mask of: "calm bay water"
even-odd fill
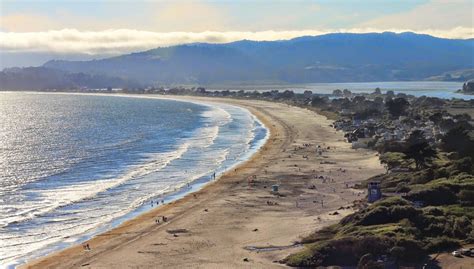
[[[84,239],[98,231],[107,229],[127,218],[149,209],[152,200],[169,199],[168,194],[195,188],[195,184],[205,184],[214,172],[220,173],[251,155],[264,141],[268,131],[248,111],[229,105],[213,105],[146,98],[138,98],[111,96],[2,92],[0,99],[0,267],[15,264],[24,260]]]
[[[213,86],[208,89],[229,89],[240,90],[240,89],[253,91],[254,90],[262,91],[273,90],[292,90],[298,93],[302,93],[306,90],[310,90],[314,93],[321,94],[331,94],[334,90],[338,89],[342,90],[347,89],[355,93],[368,93],[373,92],[376,87],[380,88],[384,92],[392,90],[396,93],[403,93],[418,96],[427,96],[447,99],[456,98],[469,100],[470,99],[474,99],[474,95],[468,95],[455,92],[462,88],[462,82],[419,81],[396,81],[394,82],[363,82],[341,83],[322,83],[300,84],[276,85],[255,85],[229,86],[225,87],[221,86]]]
[[[425,96],[442,98],[447,99],[455,98],[464,99],[472,99],[474,96],[455,92],[463,87],[461,82],[450,82],[428,81],[413,81],[411,82],[377,82],[355,83],[324,83],[308,84],[304,86],[316,93],[327,93],[336,89],[348,89],[355,93],[368,92],[368,93],[373,92],[374,89],[378,87],[384,92],[392,90],[396,93],[403,93],[419,97],[424,95]]]

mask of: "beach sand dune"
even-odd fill
[[[349,188],[354,184],[371,176],[385,172],[374,152],[366,150],[354,150],[344,141],[343,134],[330,127],[331,121],[309,110],[271,102],[244,100],[204,99],[200,101],[228,103],[245,107],[260,119],[272,132],[267,144],[249,160],[196,193],[146,213],[88,241],[91,250],[85,251],[82,246],[75,246],[31,262],[24,266],[28,268],[261,268],[279,268],[285,266],[276,262],[302,247],[292,245],[302,237],[321,227],[334,223],[352,211],[350,206],[354,200],[362,199],[364,195],[361,191]],[[278,193],[272,193],[272,185],[278,185]],[[166,216],[167,221],[163,222],[162,216]]]

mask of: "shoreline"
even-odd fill
[[[345,166],[339,164],[339,169],[354,169],[353,164],[361,165],[353,174],[331,175],[334,185],[326,188],[327,182],[319,184],[309,174],[315,172],[301,172],[301,167],[311,165],[322,169],[333,166],[330,161],[307,164],[308,156],[301,166],[295,165],[285,170],[274,162],[289,162],[292,154],[299,155],[298,150],[288,156],[295,144],[302,144],[311,137],[299,135],[309,131],[304,117],[295,120],[285,119],[286,115],[296,111],[304,116],[316,117],[313,124],[321,124],[323,117],[305,109],[287,106],[283,104],[260,101],[210,98],[182,97],[160,98],[187,101],[204,101],[208,103],[214,102],[240,106],[249,111],[264,124],[270,135],[264,145],[247,160],[239,163],[235,170],[224,173],[219,180],[210,182],[195,192],[196,197],[189,193],[182,198],[158,208],[153,209],[125,222],[109,231],[95,236],[87,242],[93,250],[86,252],[78,244],[20,266],[20,268],[66,268],[87,266],[92,268],[97,267],[125,267],[129,264],[151,267],[150,261],[160,260],[162,267],[186,266],[191,264],[177,258],[162,262],[163,257],[170,257],[176,250],[163,243],[157,245],[161,250],[154,252],[139,251],[133,254],[122,256],[129,249],[135,250],[134,243],[148,244],[154,237],[171,241],[178,241],[182,238],[190,240],[193,249],[185,254],[194,266],[206,267],[217,263],[203,260],[207,256],[220,260],[217,264],[244,267],[255,262],[254,266],[282,266],[272,262],[275,257],[282,257],[292,252],[294,248],[284,248],[275,252],[255,252],[246,250],[239,240],[240,232],[235,236],[225,227],[221,234],[214,232],[219,228],[222,221],[229,221],[227,227],[232,227],[237,230],[247,224],[243,219],[251,218],[247,215],[257,212],[250,222],[267,226],[287,215],[297,218],[293,220],[286,220],[282,227],[270,228],[269,233],[253,243],[269,241],[266,245],[280,246],[288,245],[302,235],[332,223],[352,211],[346,207],[359,196],[350,195],[358,192],[342,188],[340,180],[349,175],[351,184],[383,171],[380,164],[374,163],[375,156],[372,152],[349,150],[357,161],[349,159]],[[338,141],[343,136],[327,126],[319,125],[319,129],[333,143],[347,151],[350,144]],[[243,257],[236,261],[226,255],[219,255],[216,250],[222,249],[222,245],[227,245],[232,251],[249,256],[259,256],[245,262]],[[231,214],[225,214],[226,208],[222,209],[231,199],[244,195],[244,206],[230,202]],[[309,197],[322,196],[321,200],[330,199],[321,208],[305,201]],[[286,196],[272,196],[268,190],[274,182],[283,187],[281,193]],[[246,232],[244,242],[252,243],[252,239],[258,239],[258,227]],[[167,215],[169,222],[157,225],[153,222],[157,216]],[[201,218],[203,214],[211,215],[215,210],[218,215],[208,224],[204,224],[209,220]],[[315,181],[318,191],[311,190],[308,194],[307,183]],[[246,187],[247,178],[252,175],[257,175],[255,182]],[[288,182],[278,177],[295,177],[302,181]],[[179,246],[189,246],[190,241],[173,244]],[[228,237],[230,242],[213,242]],[[290,193],[286,194],[285,185],[291,186]],[[344,155],[337,155],[336,160],[348,158]],[[338,215],[328,215],[331,211],[338,210]],[[205,240],[204,238],[216,236],[215,240]],[[346,195],[336,194],[341,191],[348,192]],[[259,200],[268,201],[262,206]],[[281,231],[289,234],[280,237]],[[329,194],[327,190],[333,190],[335,194]],[[269,206],[269,199],[275,205]],[[150,257],[143,259],[143,253]],[[247,244],[247,247],[260,247]],[[183,229],[187,232],[175,232]],[[318,217],[317,223],[313,220]],[[292,173],[287,172],[290,168]]]
[[[149,201],[145,201],[143,204],[137,207],[121,216],[109,221],[103,223],[93,229],[81,234],[69,235],[63,238],[68,242],[61,241],[47,245],[41,248],[27,256],[21,257],[4,264],[5,268],[13,268],[24,265],[29,261],[39,259],[71,247],[81,244],[99,235],[110,231],[118,227],[127,221],[149,212],[157,207],[149,207]],[[247,151],[238,158],[234,159],[229,165],[220,167],[215,170],[215,180],[206,175],[196,178],[186,184],[177,185],[159,196],[151,198],[154,200],[161,199],[166,200],[166,204],[180,199],[197,191],[216,180],[223,174],[251,158],[253,154],[261,148],[267,140],[270,134],[269,129],[256,117],[251,112],[244,108],[230,105],[226,105],[224,109],[231,108],[241,110],[237,113],[248,114],[255,126],[259,126],[264,129],[265,136],[257,139],[253,138],[249,140],[249,147]],[[41,92],[37,94],[64,94],[101,96],[143,99],[157,99],[196,104],[213,110],[213,104],[195,100],[181,100],[177,98],[171,98],[156,96],[139,96],[123,94],[111,95],[107,94],[79,93],[43,93]]]

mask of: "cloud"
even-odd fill
[[[381,30],[372,28],[359,28],[355,29],[323,30],[268,31],[251,32],[239,31],[218,32],[214,31],[196,32],[172,32],[164,33],[126,29],[122,29],[98,31],[81,31],[74,29],[66,29],[53,31],[20,33],[14,32],[0,32],[0,49],[4,52],[41,52],[98,54],[120,54],[165,46],[198,42],[223,43],[246,39],[259,41],[268,40],[283,40],[306,35],[319,35],[334,32],[349,32],[356,33],[381,32]],[[448,30],[425,30],[416,32],[429,34],[440,37],[453,38],[474,38],[472,28],[458,27]],[[410,31],[410,29],[384,29],[383,31],[401,32]]]

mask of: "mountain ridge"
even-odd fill
[[[474,68],[474,39],[444,39],[422,34],[417,34],[409,32],[399,33],[384,32],[363,34],[337,33],[315,36],[304,36],[288,40],[264,41],[241,40],[222,44],[197,43],[163,47],[96,60],[82,61],[69,61],[53,60],[47,62],[42,66],[72,72],[79,72],[104,75],[136,80],[148,84],[190,83],[205,84],[246,81],[270,81],[290,83],[338,82],[421,80],[454,70]]]

